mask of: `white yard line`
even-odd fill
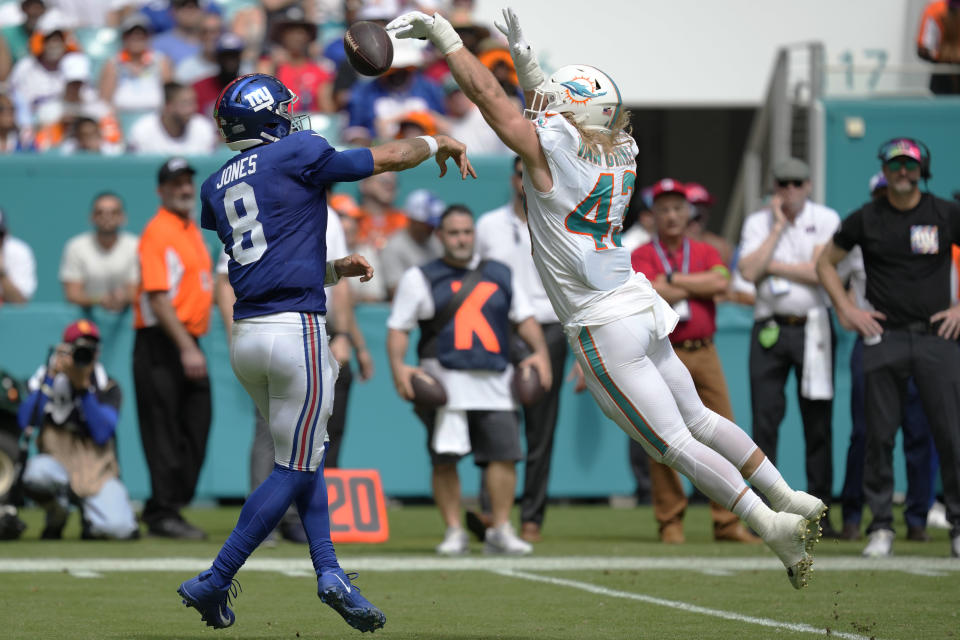
[[[783,622],[771,619],[745,615],[733,612],[704,607],[680,601],[664,599],[642,594],[611,589],[584,582],[538,575],[511,569],[500,569],[492,572],[500,575],[560,586],[570,587],[599,595],[632,600],[670,608],[686,612],[772,628],[804,633],[841,638],[848,640],[875,640],[873,636],[865,636],[820,628],[805,624]]]
[[[415,556],[375,555],[340,558],[341,565],[352,571],[456,571],[512,569],[522,571],[629,570],[634,571],[656,571],[665,570],[736,574],[745,571],[784,571],[782,564],[773,557],[620,557],[610,556],[506,557],[477,555],[472,557],[446,558],[435,556]],[[0,573],[19,573],[77,571],[104,573],[116,572],[197,571],[208,568],[213,556],[200,558],[180,557],[112,558],[0,558]],[[935,557],[896,557],[875,559],[856,556],[834,557],[816,558],[815,571],[892,571],[928,576],[950,575],[960,571],[960,560]],[[313,570],[309,558],[270,558],[269,551],[259,553],[244,564],[243,571],[294,572],[312,576]]]

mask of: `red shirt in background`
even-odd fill
[[[334,73],[312,60],[298,65],[294,65],[288,62],[279,64],[274,75],[286,86],[299,96],[299,101],[292,105],[290,109],[291,113],[307,113],[321,111],[317,97],[319,88],[334,81]]]
[[[219,77],[215,75],[200,80],[194,83],[193,86],[196,96],[199,114],[212,118],[217,99],[226,85],[221,85]]]
[[[670,336],[671,342],[675,344],[688,340],[711,338],[716,330],[716,308],[713,299],[689,297],[690,319],[679,323]],[[688,274],[708,271],[716,267],[726,268],[717,250],[704,242],[689,240],[690,256]],[[634,270],[645,275],[651,282],[659,275],[667,273],[652,242],[638,247],[631,255],[632,266]],[[664,252],[674,273],[681,273],[684,259],[683,254],[683,243],[675,252],[663,247]]]

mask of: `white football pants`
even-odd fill
[[[334,384],[339,373],[339,366],[329,352],[324,317],[318,314],[286,312],[239,320],[233,326],[230,354],[231,363],[236,376],[254,401],[261,414],[267,418],[274,443],[276,463],[291,470],[315,471],[321,463],[327,435],[326,428],[333,404]]]
[[[619,425],[630,437],[639,442],[652,457],[682,472],[709,497],[730,509],[746,487],[739,470],[757,448],[750,437],[734,424],[705,407],[698,395],[689,372],[676,355],[668,338],[657,338],[654,311],[648,310],[604,325],[584,327],[570,338],[571,346],[585,374],[588,388],[605,414]]]

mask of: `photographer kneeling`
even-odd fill
[[[118,479],[119,469],[113,440],[121,399],[121,390],[98,361],[100,336],[96,325],[87,320],[80,320],[66,327],[62,343],[55,348],[46,365],[41,367],[28,383],[29,395],[21,405],[18,418],[21,428],[31,433],[33,428],[39,428],[38,454],[28,460],[23,476],[24,492],[46,510],[46,525],[40,537],[46,539],[61,539],[71,503],[80,506],[82,517],[82,537],[86,539],[108,538],[125,539],[138,537],[139,529],[126,489]]]

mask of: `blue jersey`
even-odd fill
[[[229,278],[237,299],[234,308],[234,318],[239,319],[281,312],[326,313],[324,283],[326,260],[325,236],[327,220],[326,185],[333,182],[358,180],[373,175],[373,159],[369,148],[337,152],[321,135],[303,130],[274,142],[256,146],[236,155],[205,181],[201,188],[201,227],[216,231],[229,257]]]

